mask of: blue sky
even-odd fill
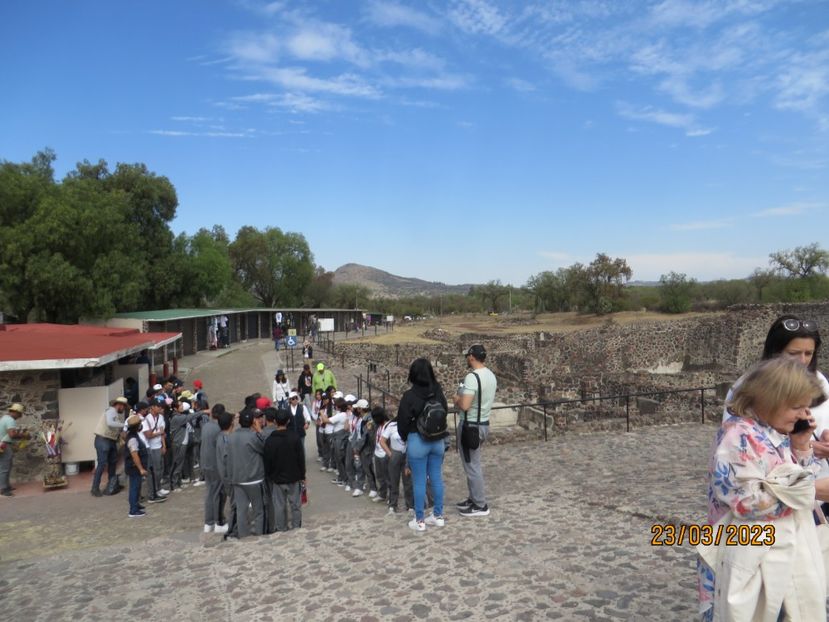
[[[829,8],[827,0],[716,0],[495,2],[491,0],[269,2],[223,0],[30,2],[0,4],[0,158],[20,162],[47,145],[57,151],[60,176],[82,159],[145,163],[174,182],[181,202],[173,229],[190,232],[219,222],[233,235],[241,225],[276,226],[305,234],[319,264],[331,270],[348,261],[369,264],[398,274],[454,283],[496,279],[522,285],[531,274],[591,259],[598,251],[628,258],[636,279],[651,280],[672,269],[702,279],[745,276],[768,261],[768,253],[817,241],[829,248]]]

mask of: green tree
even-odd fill
[[[315,268],[314,277],[308,285],[303,293],[303,306],[310,308],[324,308],[332,305],[331,301],[333,288],[333,281],[334,273],[326,270],[320,266]]]
[[[371,290],[364,286],[358,284],[348,283],[334,286],[331,292],[330,297],[331,304],[336,308],[349,309],[364,308],[370,304]]]
[[[686,274],[671,271],[667,274],[661,275],[659,290],[661,310],[667,313],[684,313],[689,311],[691,307],[692,299],[696,283],[695,279],[688,279]]]
[[[300,233],[282,232],[279,228],[269,227],[262,232],[251,226],[245,226],[240,229],[234,241],[229,247],[230,257],[237,277],[244,288],[248,291],[265,307],[286,306],[295,306],[301,303],[303,293],[314,276],[313,256],[305,238]]]
[[[498,303],[508,297],[509,293],[509,287],[502,284],[500,280],[492,280],[484,284],[473,287],[470,291],[470,296],[476,297],[480,300],[484,310],[490,312],[498,312],[500,308]]]
[[[610,313],[621,308],[624,300],[624,284],[632,278],[632,271],[623,258],[612,258],[603,253],[599,253],[591,264],[584,269],[582,274],[574,274],[572,278],[577,279],[584,292],[584,311],[600,314]]]
[[[784,276],[795,278],[804,278],[825,273],[829,267],[829,253],[821,248],[817,242],[807,246],[797,247],[793,250],[773,252],[769,256],[771,265],[774,271]]]

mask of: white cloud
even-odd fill
[[[753,214],[754,217],[762,218],[775,217],[782,217],[798,215],[808,211],[817,210],[823,208],[824,204],[813,202],[798,202],[787,205],[778,207],[764,209]]]
[[[690,231],[707,230],[720,229],[730,227],[733,223],[733,221],[729,219],[719,219],[721,220],[699,221],[695,221],[684,223],[673,224],[669,226],[670,229],[676,231]]]
[[[670,112],[649,106],[636,107],[626,102],[617,102],[617,111],[619,115],[627,119],[645,121],[676,128],[689,128],[694,124],[695,120],[692,114]]]
[[[171,137],[202,137],[225,138],[248,138],[253,136],[252,130],[247,130],[240,132],[214,131],[190,131],[168,130],[154,129],[156,130],[148,130],[148,134]]]
[[[430,34],[435,34],[440,30],[441,24],[439,20],[413,8],[393,2],[374,0],[366,8],[366,15],[371,22],[377,25],[385,27],[409,27]]]
[[[214,120],[212,117],[194,116],[173,116],[169,118],[174,121],[182,122],[201,123]]]
[[[302,67],[266,67],[261,69],[250,78],[265,80],[291,91],[325,92],[337,95],[370,98],[378,98],[381,94],[379,89],[365,81],[362,77],[352,73],[345,73],[329,78],[320,78],[308,75],[307,70]]]
[[[512,77],[505,80],[505,84],[509,87],[517,91],[522,92],[533,92],[537,90],[537,87],[532,83],[526,80]]]
[[[625,257],[632,270],[636,280],[658,280],[661,275],[672,271],[686,274],[690,277],[702,280],[709,280],[727,278],[745,278],[758,266],[766,265],[768,257],[751,257],[739,256],[731,252],[679,252],[675,253],[661,253],[620,254],[619,256]]]
[[[700,137],[705,136],[711,134],[714,130],[714,128],[693,128],[695,129],[690,129],[685,132],[686,136],[691,137]]]
[[[310,23],[292,34],[285,40],[285,48],[294,58],[305,61],[323,61],[342,60],[361,67],[366,67],[371,63],[368,53],[353,41],[350,29],[335,24],[325,23]]]
[[[227,46],[228,51],[233,59],[246,63],[272,63],[278,60],[281,47],[281,40],[271,33],[236,33],[231,36]]]
[[[554,260],[552,261],[560,263],[574,261],[574,257],[568,253],[564,252],[556,251],[539,251],[538,255],[546,259]]]
[[[449,10],[448,16],[457,27],[468,33],[493,35],[502,31],[507,22],[506,16],[502,15],[498,8],[485,0],[455,0]]]

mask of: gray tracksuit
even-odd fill
[[[237,515],[239,538],[245,537],[250,534],[261,535],[265,530],[263,489],[264,483],[263,442],[260,436],[251,428],[239,428],[228,437],[227,472],[233,486]],[[252,506],[252,525],[249,526],[248,505]]]

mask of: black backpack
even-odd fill
[[[417,431],[424,440],[429,441],[441,439],[445,437],[448,429],[447,422],[447,410],[434,393],[429,395],[421,411],[417,417],[416,422]]]

